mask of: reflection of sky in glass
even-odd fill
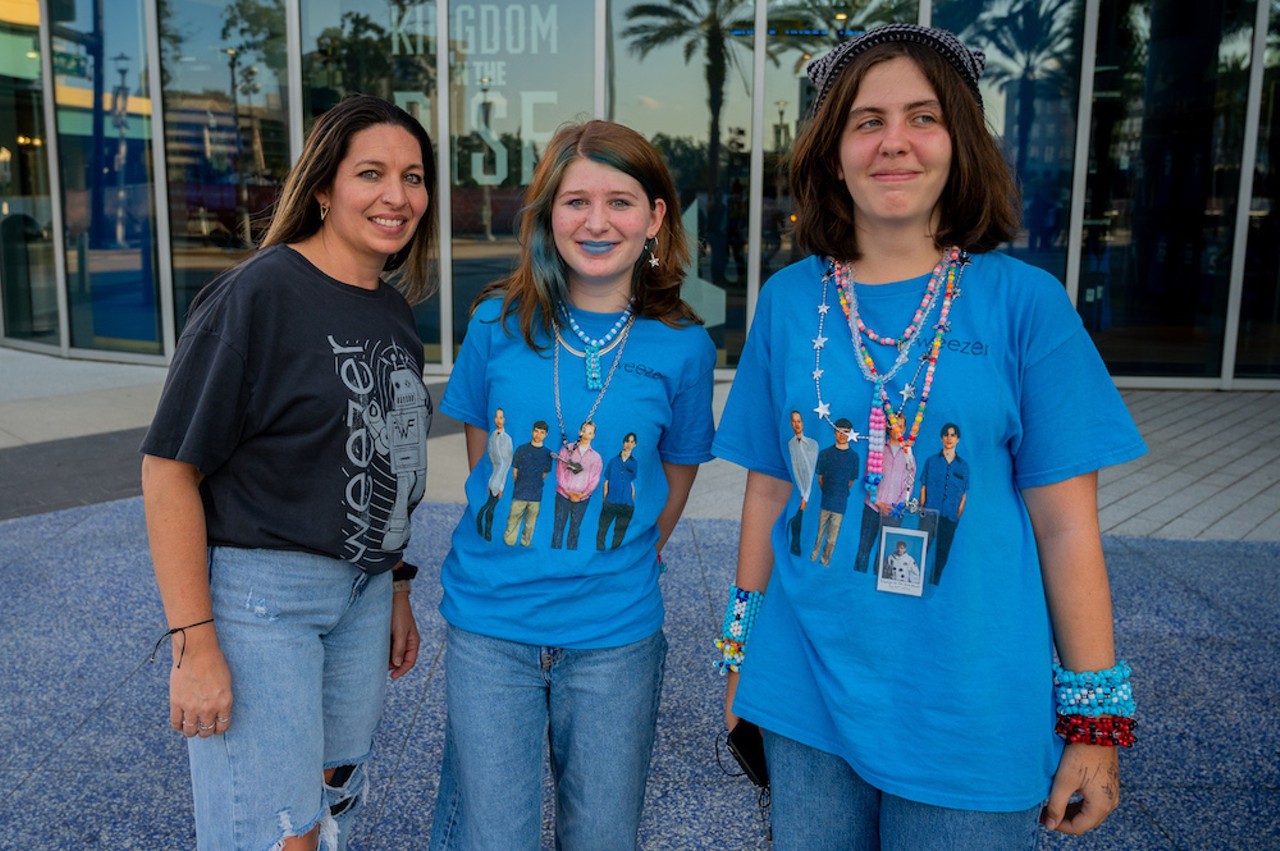
[[[125,81],[132,92],[138,93],[141,87],[142,71],[146,66],[146,51],[138,0],[103,0],[103,31],[104,80],[109,88],[120,81],[118,69],[122,64],[129,70]],[[75,15],[71,20],[60,22],[61,26],[80,33],[91,34],[93,29],[92,0],[79,0],[75,4]],[[53,41],[54,54],[62,53],[85,58],[84,72],[92,76],[93,70],[88,57],[90,52],[86,46],[68,41],[55,35]],[[76,88],[92,89],[92,78],[69,74],[59,74],[58,84]],[[137,20],[140,26],[132,28],[118,26],[119,21]],[[116,61],[113,57],[128,56],[127,61]]]
[[[169,55],[170,89],[187,92],[229,92],[230,82],[228,56],[223,51],[224,47],[236,45],[241,38],[235,34],[225,41],[221,35],[230,4],[219,0],[184,0],[174,3],[169,27],[178,37],[178,49]],[[263,61],[263,57],[257,51],[246,51],[237,58],[237,68],[255,64],[259,70],[258,82],[264,86],[278,87],[284,81],[275,81],[273,72]]]
[[[659,134],[705,140],[708,132],[709,111],[704,52],[700,47],[685,63],[683,38],[652,50],[642,61],[630,50],[623,34],[631,23],[626,16],[627,10],[640,3],[620,1],[612,4],[613,60],[616,64],[615,77],[617,81],[613,117],[619,122],[634,127],[648,137]],[[750,82],[752,75],[750,41],[732,46],[731,51],[738,61],[738,67],[732,64],[726,69],[725,97],[720,126],[726,131],[729,127],[751,128]],[[748,10],[736,13],[735,17],[750,14],[749,3]]]

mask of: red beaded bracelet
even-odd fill
[[[1133,732],[1137,721],[1131,717],[1105,715],[1099,716],[1069,715],[1059,715],[1054,732],[1062,736],[1070,743],[1083,743],[1111,747],[1131,747],[1137,742]]]

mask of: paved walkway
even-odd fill
[[[0,849],[176,849],[193,847],[184,747],[166,725],[166,667],[144,663],[164,622],[150,573],[137,480],[137,442],[157,399],[162,369],[67,361],[0,348],[0,519],[0,649],[0,778],[5,813]],[[1042,847],[1088,849],[1280,849],[1280,687],[1280,463],[1280,393],[1133,391],[1125,394],[1151,449],[1148,456],[1102,474],[1102,516],[1115,595],[1118,644],[1133,665],[1141,709],[1140,746],[1123,759],[1123,805],[1102,828],[1079,842],[1045,834]],[[670,652],[642,837],[644,849],[753,849],[766,847],[747,782],[724,777],[715,759],[720,684],[707,661],[733,567],[743,473],[718,461],[703,467],[686,517],[672,537],[664,585]],[[459,424],[438,416],[431,439],[429,492],[439,501],[416,511],[410,557],[425,567],[412,597],[425,644],[416,670],[392,686],[371,772],[371,793],[352,845],[360,851],[422,848],[432,815],[443,719],[438,574],[465,469]]]

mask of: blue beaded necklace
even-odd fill
[[[634,307],[634,297],[628,303],[613,326],[602,338],[596,339],[586,334],[574,318],[566,304],[560,303],[560,309],[564,322],[584,345],[585,362],[587,389],[592,390],[601,390],[603,386],[600,355],[623,329],[631,318]]]

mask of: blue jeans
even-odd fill
[[[566,522],[568,523],[567,548],[575,551],[578,547],[579,531],[589,503],[589,498],[575,502],[557,492],[555,497],[552,541],[551,548],[560,548]]]
[[[610,524],[614,524],[611,549],[617,549],[621,544],[634,512],[634,504],[615,503],[603,500],[598,525],[596,549],[602,551],[606,548],[606,537]]]
[[[344,561],[306,553],[221,547],[210,549],[210,581],[217,638],[232,673],[233,722],[225,735],[188,739],[198,847],[202,851],[269,848],[286,836],[301,835],[321,824],[321,849],[344,849],[353,816],[359,810],[365,783],[363,763],[368,759],[382,710],[389,657],[391,573],[371,576]],[[355,769],[336,789],[323,783],[323,770],[348,766]]]
[[[1038,845],[1040,804],[1021,812],[983,812],[944,808],[916,802],[882,792],[864,781],[843,758],[807,746],[767,730],[762,730],[771,784],[773,851],[824,851],[828,849],[880,851],[966,851],[970,849],[1000,849],[1004,851],[1034,850]]]
[[[431,851],[536,851],[541,848],[542,783],[548,746],[555,790],[557,847],[566,851],[635,849],[654,736],[667,644],[661,629],[643,640],[616,648],[578,650],[535,646],[484,636],[449,626],[446,653],[446,701],[448,712],[441,777],[430,843]]]

